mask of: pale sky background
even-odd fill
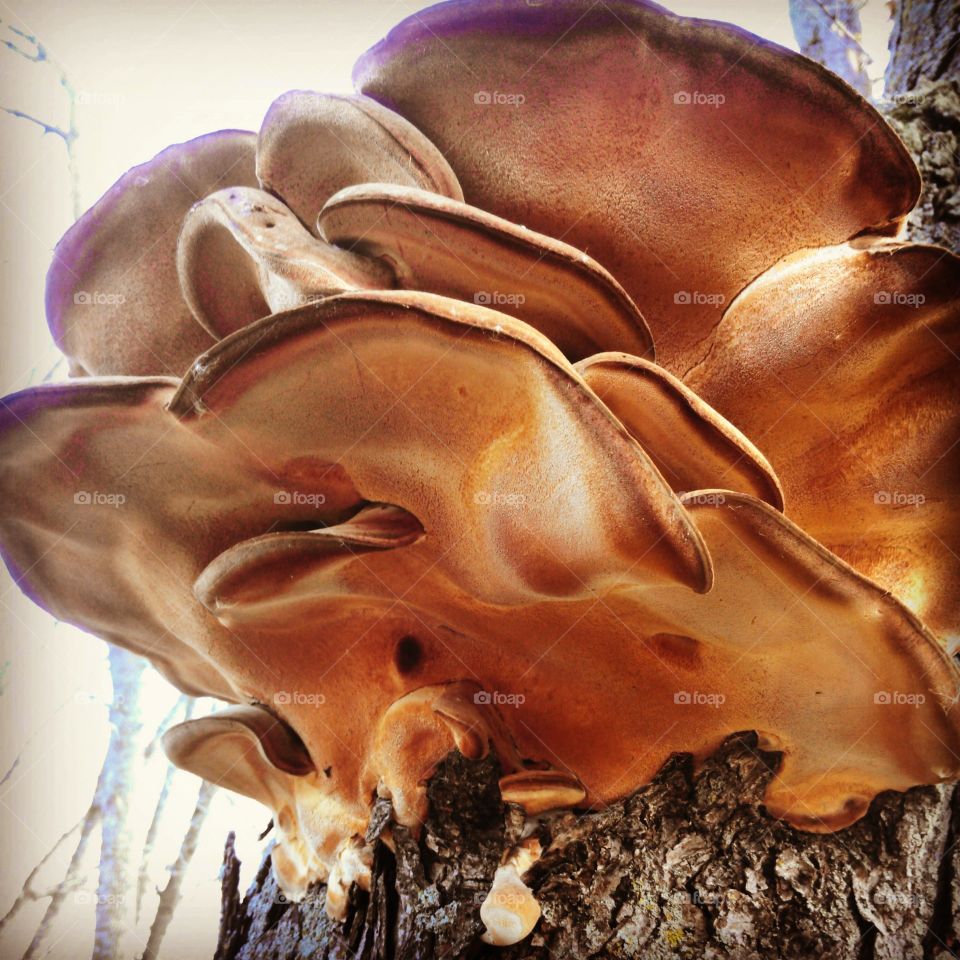
[[[428,4],[411,0],[0,0],[0,38],[22,42],[10,32],[11,25],[39,37],[69,76],[79,96],[77,155],[82,206],[86,209],[128,168],[149,158],[166,146],[225,126],[256,130],[271,100],[290,88],[349,91],[352,61],[399,20]],[[31,868],[88,807],[105,750],[110,686],[103,643],[53,619],[22,596],[3,569],[0,578],[0,777],[21,754],[19,767],[0,790],[0,847],[5,853],[0,886],[0,915],[7,911]],[[59,359],[44,322],[43,281],[55,242],[72,222],[63,142],[25,121],[0,114],[0,395],[40,381]],[[219,905],[218,873],[226,831],[236,828],[246,884],[258,862],[267,814],[256,804],[219,792],[184,887],[184,898],[160,954],[171,960],[206,960],[213,954]],[[22,110],[53,124],[66,123],[66,100],[54,70],[0,47],[0,106]],[[199,781],[178,773],[159,846],[152,859],[151,886],[139,925],[131,915],[123,956],[140,956],[161,889],[194,805]],[[678,13],[731,21],[773,41],[795,48],[785,0],[666,0],[664,5]],[[69,960],[88,955],[92,945],[97,843],[92,843],[84,889],[68,899],[49,944],[57,944],[47,956]],[[138,783],[131,802],[136,816],[134,847],[138,853],[165,770],[165,759],[156,754]],[[883,77],[889,24],[886,0],[868,0],[863,13],[866,49],[874,59],[871,76]],[[46,905],[42,900],[26,908],[0,939],[0,959],[20,956]],[[145,731],[152,732],[175,699],[174,689],[150,672],[145,697]],[[69,843],[34,884],[39,891],[61,880],[71,847]]]

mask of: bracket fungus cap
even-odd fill
[[[617,349],[653,358],[653,342],[642,314],[617,281],[588,255],[567,244],[452,199],[418,189],[377,184],[366,184],[348,188],[331,197],[320,213],[318,224],[322,235],[332,243],[387,260],[394,272],[398,286],[492,306],[525,321],[552,340],[569,359],[577,360],[603,349]]]
[[[197,323],[183,298],[177,274],[176,247],[181,222],[191,206],[222,186],[256,186],[254,165],[255,133],[227,129],[169,147],[150,160],[129,170],[71,227],[57,245],[46,281],[46,315],[54,341],[68,357],[73,375],[182,375],[192,361],[215,342]]]
[[[328,198],[342,188],[358,183],[383,182],[422,188],[462,200],[461,187],[443,155],[414,125],[368,96],[325,94],[310,91],[289,91],[272,103],[262,123],[257,146],[257,175],[263,189],[282,198],[306,227],[317,236],[316,217]]]
[[[702,356],[725,303],[768,266],[796,249],[841,242],[865,232],[894,233],[919,197],[920,177],[904,146],[874,108],[839,79],[813,61],[729,25],[677,16],[646,0],[555,0],[544,4],[513,0],[450,0],[408,17],[359,60],[354,71],[355,87],[405,116],[439,147],[458,176],[468,203],[584,249],[619,280],[644,311],[662,363],[677,375]]]
[[[353,289],[383,288],[392,285],[392,273],[383,265],[313,237],[286,206],[266,192],[250,187],[232,187],[215,192],[192,207],[184,219],[177,247],[177,268],[183,295],[199,324],[218,340],[256,320],[325,296]]]

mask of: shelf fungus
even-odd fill
[[[703,761],[732,733],[752,729],[781,760],[762,800],[767,813],[805,831],[833,832],[858,820],[876,795],[960,776],[959,673],[947,649],[959,639],[960,261],[947,251],[895,238],[917,196],[918,176],[902,145],[867,103],[814,63],[727,26],[675,17],[644,1],[453,0],[403,23],[358,63],[356,97],[293,92],[271,106],[259,135],[226,130],[170,149],[123,176],[58,244],[47,287],[49,323],[74,379],[27,389],[0,401],[0,546],[15,583],[55,616],[145,656],[179,689],[225,700],[225,710],[171,729],[164,743],[174,763],[269,806],[277,829],[272,863],[291,898],[324,881],[330,915],[346,916],[351,885],[369,886],[373,852],[364,839],[375,798],[389,798],[395,820],[416,834],[428,810],[427,781],[448,752],[497,757],[502,798],[534,817],[559,809],[597,809],[643,786],[675,752]],[[533,846],[507,852],[481,913],[490,943],[516,943],[538,922],[535,894],[522,880]]]

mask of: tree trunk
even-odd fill
[[[525,876],[544,912],[534,935],[511,949],[482,945],[479,906],[489,888],[501,852],[517,839],[525,821],[520,810],[500,803],[495,764],[451,755],[430,783],[431,814],[418,844],[401,828],[393,827],[395,855],[378,840],[371,894],[356,893],[345,926],[326,919],[321,886],[301,904],[288,904],[276,886],[267,855],[244,901],[239,900],[237,861],[230,841],[225,855],[223,924],[216,960],[346,960],[417,960],[434,957],[498,957],[504,960],[544,960],[548,958],[694,957],[727,958],[917,958],[954,956],[956,897],[954,845],[960,814],[956,787],[923,788],[878,798],[869,816],[850,829],[826,837],[798,832],[767,816],[757,804],[776,765],[776,755],[759,752],[754,735],[734,736],[695,779],[681,757],[668,764],[653,783],[603,812],[585,816],[563,815],[541,825],[540,838],[547,853]],[[375,837],[390,815],[387,807],[373,833]]]
[[[513,948],[495,948],[482,944],[479,911],[502,853],[519,838],[524,822],[521,810],[501,804],[493,761],[470,762],[452,753],[430,783],[431,814],[419,841],[390,823],[390,805],[380,802],[368,837],[376,849],[371,893],[354,892],[345,925],[326,918],[322,886],[297,905],[286,901],[271,875],[268,851],[245,898],[239,894],[239,866],[230,837],[225,853],[221,931],[215,960],[418,960],[459,957],[528,960],[595,958],[849,958],[853,960],[939,960],[960,956],[960,788],[953,785],[879,796],[864,819],[848,829],[825,837],[798,832],[767,816],[759,802],[779,758],[759,751],[753,734],[732,737],[695,778],[685,759],[674,758],[650,785],[601,813],[549,818],[538,827],[545,854],[524,876],[543,908],[535,933]],[[960,248],[960,195],[956,157],[960,154],[960,9],[955,0],[901,0],[897,5],[883,107],[919,163],[925,182],[924,196],[908,226],[909,238]],[[380,837],[389,825],[393,851]]]
[[[937,243],[954,250],[960,249],[960,50],[960,4],[955,0],[900,0],[895,11],[893,32],[890,43],[891,55],[885,76],[884,100],[880,105],[916,160],[924,180],[924,191],[920,202],[908,221],[908,235],[913,241]]]

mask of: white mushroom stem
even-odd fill
[[[298,815],[292,806],[285,805],[274,812],[277,837],[271,856],[274,874],[281,889],[286,897],[293,902],[301,902],[313,882],[325,879],[326,869],[302,834]]]
[[[361,889],[369,890],[370,886],[373,857],[373,848],[358,837],[353,837],[344,844],[339,853],[327,881],[326,912],[331,919],[342,922],[346,918],[350,888],[353,883],[357,883]]]
[[[537,839],[530,839],[517,847],[496,871],[491,888],[480,909],[480,915],[486,928],[481,940],[487,943],[498,946],[507,946],[520,942],[531,933],[541,915],[540,907],[531,890],[520,878],[541,855],[541,847]]]

